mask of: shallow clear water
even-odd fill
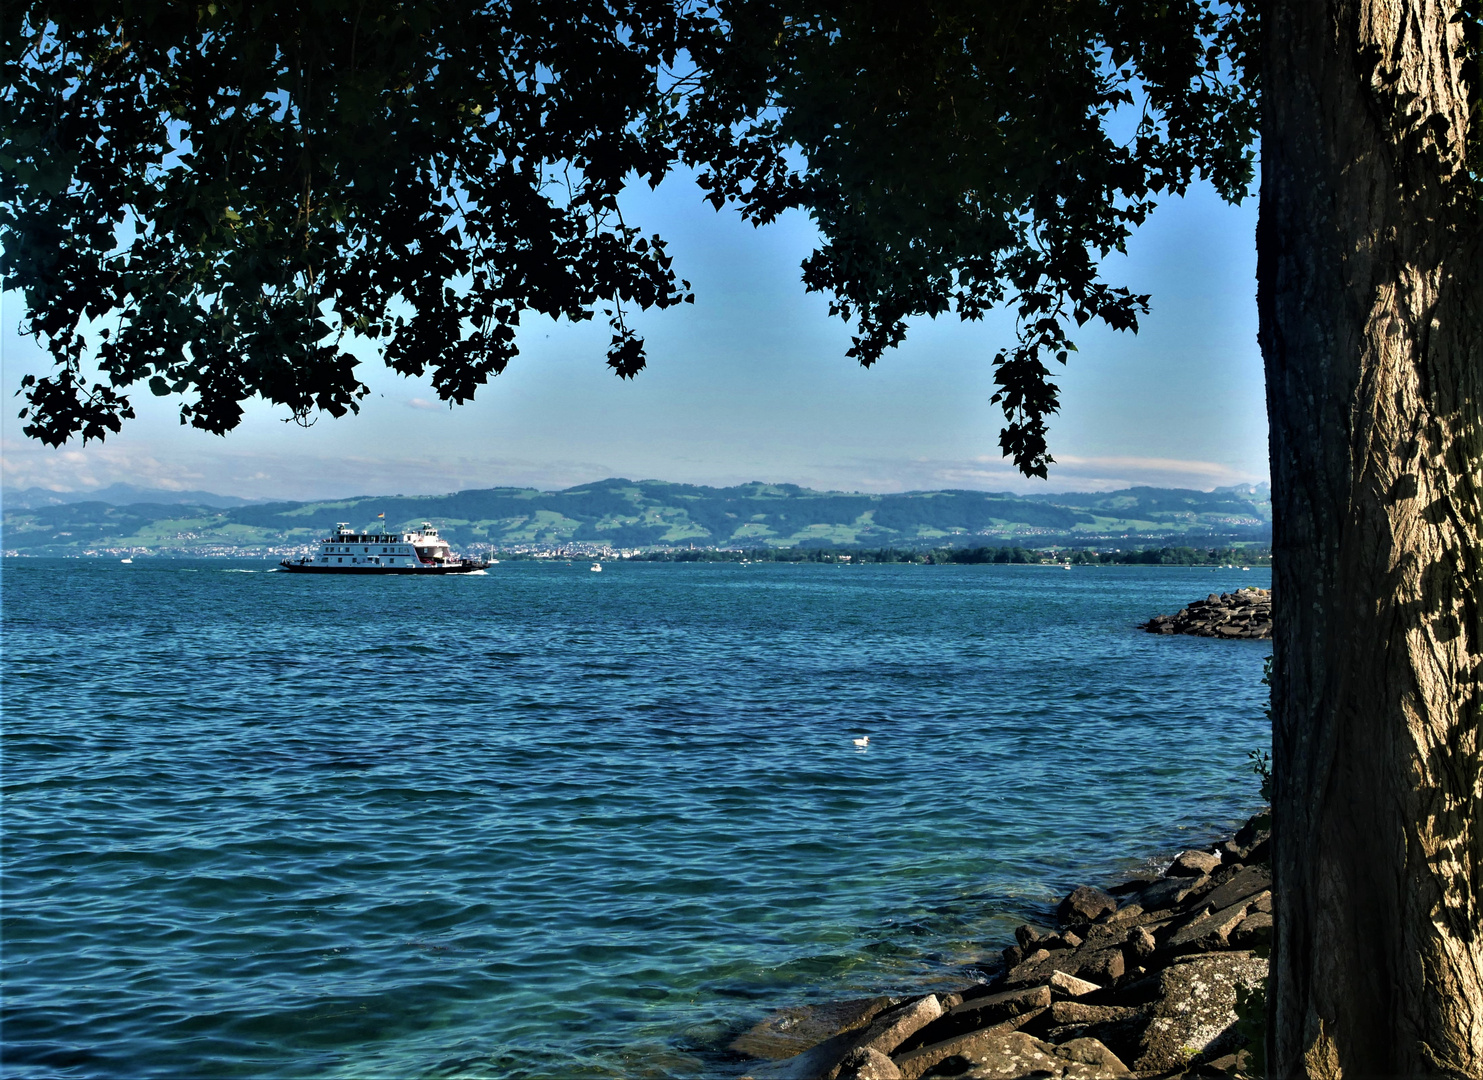
[[[1149,636],[1132,624],[1211,592],[1269,583],[1265,570],[777,565],[500,564],[482,576],[420,580],[287,576],[254,562],[138,560],[134,562],[7,560],[4,569],[3,880],[4,1075],[16,1077],[679,1077],[736,1075],[722,1048],[731,1034],[778,1005],[962,979],[962,965],[997,955],[1014,925],[1081,881],[1099,881],[1214,833],[1253,809],[1257,790],[1244,759],[1263,739],[1260,674],[1267,643]]]

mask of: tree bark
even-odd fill
[[[1262,187],[1258,248],[1260,332],[1268,383],[1274,510],[1274,863],[1277,926],[1270,993],[1269,1066],[1274,1077],[1483,1076],[1483,766],[1480,752],[1483,564],[1483,265],[1477,196],[1465,171],[1469,88],[1463,85],[1458,0],[1272,0],[1263,11]]]

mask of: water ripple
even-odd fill
[[[4,567],[3,890],[5,1072],[19,1077],[690,1077],[723,1073],[726,1035],[779,1003],[922,984],[991,956],[1017,920],[1042,914],[1068,885],[1133,869],[1152,851],[1172,850],[1238,819],[1256,797],[1243,760],[1260,741],[1261,643],[1149,637],[1131,625],[1203,594],[1266,581],[1255,573],[1129,567],[1050,574],[1032,567],[630,566],[504,564],[475,581],[295,578],[209,563],[11,560]]]

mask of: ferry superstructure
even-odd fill
[[[481,570],[488,566],[487,562],[455,555],[430,522],[423,522],[420,530],[400,533],[356,533],[344,522],[337,524],[335,534],[321,541],[318,554],[280,561],[280,569],[288,572],[330,574],[409,574],[438,575],[464,573]]]

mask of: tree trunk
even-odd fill
[[[1258,236],[1261,342],[1267,371],[1274,509],[1274,862],[1277,930],[1272,959],[1269,1062],[1274,1077],[1483,1076],[1483,760],[1480,756],[1483,568],[1483,282],[1478,205],[1464,169],[1468,114],[1457,0],[1271,0],[1264,9],[1261,221]]]

